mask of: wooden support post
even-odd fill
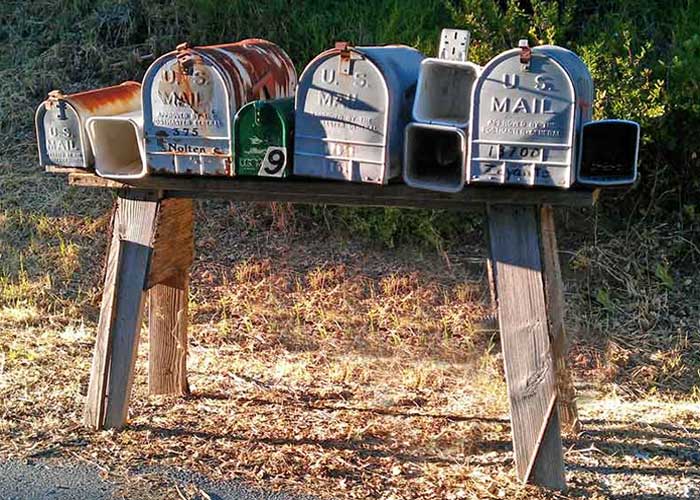
[[[120,428],[125,424],[133,379],[144,301],[144,292],[151,255],[151,247],[159,203],[157,194],[152,192],[127,192],[119,196],[113,220],[112,237],[108,254],[101,309],[85,412],[85,425],[96,429]]]
[[[557,388],[554,363],[551,352],[542,263],[537,210],[534,206],[493,205],[488,207],[489,240],[498,308],[498,314],[506,377],[511,410],[513,445],[517,474],[520,480],[559,490],[565,489],[564,463],[557,403]]]
[[[193,212],[192,199],[165,199],[161,204],[153,246],[153,259],[147,287],[151,287],[149,291],[149,356],[148,385],[150,394],[162,394],[181,395],[189,392],[186,369],[188,316],[188,295],[189,271],[194,257]]]
[[[578,416],[575,388],[571,374],[567,367],[567,361],[568,341],[565,326],[565,302],[563,290],[563,284],[557,246],[554,217],[554,212],[551,206],[543,206],[540,211],[540,226],[541,246],[547,309],[551,347],[556,374],[559,403],[559,410],[562,423],[566,430],[570,432],[578,432],[580,428],[580,422]]]

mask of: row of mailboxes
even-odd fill
[[[407,184],[418,188],[456,192],[467,183],[515,184],[568,188],[577,183],[596,185],[623,184],[635,181],[639,132],[638,124],[622,120],[592,121],[593,83],[585,64],[572,52],[557,46],[528,47],[527,43],[496,56],[482,68],[468,61],[469,33],[461,30],[443,30],[438,58],[426,58],[417,50],[406,46],[354,47],[342,42],[318,56],[305,67],[298,84],[294,68],[287,54],[271,42],[254,39],[218,46],[194,47],[184,44],[155,61],[145,74],[142,88],[134,81],[101,90],[66,96],[54,93],[37,110],[37,128],[41,163],[47,165],[94,168],[99,175],[117,179],[142,177],[151,174],[210,175],[301,176],[383,184],[402,175]]]

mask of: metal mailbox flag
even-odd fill
[[[422,54],[415,49],[399,45],[379,47],[354,47],[342,42],[318,56],[306,67],[301,77],[296,102],[294,157],[294,173],[298,175],[369,183],[386,184],[392,178],[400,175],[404,140],[404,128],[409,120]]]
[[[578,183],[586,185],[603,186],[632,184],[636,181],[640,134],[640,127],[638,123],[631,121],[610,119],[590,122],[583,125],[581,136],[580,158],[577,176]]]
[[[140,84],[136,82],[125,82],[119,85],[68,95],[56,90],[49,93],[48,98],[36,109],[35,120],[40,163],[43,166],[71,167],[88,169],[93,166],[94,157],[85,127],[88,118],[95,115],[108,116],[140,110]]]
[[[234,122],[234,156],[236,175],[245,176],[278,177],[287,177],[291,171],[291,160],[294,119],[294,99],[290,97],[282,99],[251,102],[241,108],[236,115]]]
[[[575,167],[577,160],[577,143],[583,124],[591,120],[591,108],[593,100],[593,82],[586,65],[572,52],[564,48],[548,45],[530,48],[524,39],[519,48],[507,51],[492,59],[484,68],[474,88],[470,123],[468,168],[469,182],[480,183],[517,184],[569,188],[575,181]]]
[[[295,69],[288,55],[276,45],[268,41],[257,39],[248,39],[236,43],[202,47],[191,47],[187,44],[179,45],[175,51],[161,57],[151,65],[144,78],[143,96],[145,151],[149,170],[156,173],[207,175],[233,175],[232,154],[232,123],[237,110],[250,101],[293,96],[297,81]]]

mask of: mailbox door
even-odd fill
[[[74,107],[64,99],[60,99],[54,102],[46,101],[40,105],[36,114],[37,137],[39,149],[40,165],[45,166],[78,167],[88,167],[92,162],[92,155],[82,127],[80,116]]]
[[[285,177],[289,175],[291,162],[290,147],[293,124],[294,106],[293,98],[271,101],[254,101],[241,108],[237,114],[234,124],[234,133],[236,174],[242,176]]]
[[[469,182],[482,182],[550,186],[568,188],[573,182],[573,165],[577,115],[575,90],[570,76],[560,63],[535,48],[532,53],[529,69],[525,69],[520,61],[520,50],[516,49],[505,52],[488,63],[474,88],[472,116],[470,123]]]
[[[211,59],[192,49],[179,53],[172,53],[162,57],[151,66],[144,77],[143,95],[144,99],[144,129],[146,157],[149,166],[154,172],[209,175],[231,175],[231,110],[237,107],[230,93],[230,80]]]
[[[351,49],[347,59],[342,58],[338,50],[326,51],[309,64],[302,75],[297,96],[295,128],[294,172],[298,175],[383,184],[387,179],[386,168],[387,128],[389,101],[389,93],[386,82],[379,68],[358,49]]]

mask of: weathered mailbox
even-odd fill
[[[472,90],[482,68],[467,61],[470,33],[465,30],[444,29],[441,34],[439,52],[439,58],[427,58],[422,61],[413,110],[414,123],[409,124],[405,133],[404,181],[412,187],[447,192],[457,192],[463,189],[466,179],[467,143],[466,139],[470,115]]]
[[[91,168],[93,164],[93,154],[85,128],[86,121],[89,117],[97,115],[105,116],[134,111],[140,109],[140,84],[136,82],[125,82],[120,85],[68,95],[64,95],[59,91],[52,91],[46,100],[38,107],[35,117],[40,164],[44,166]]]
[[[291,161],[294,119],[294,99],[290,97],[282,99],[251,102],[241,108],[236,115],[234,122],[234,156],[236,175],[245,176],[286,177],[291,171]]]
[[[270,99],[293,96],[297,81],[295,70],[291,60],[283,50],[271,42],[257,39],[248,39],[236,43],[203,47],[191,47],[186,44],[179,45],[177,50],[161,57],[152,64],[144,76],[143,95],[145,150],[149,171],[156,173],[209,175],[233,175],[232,154],[232,125],[235,113],[245,103],[259,99]]]
[[[597,186],[633,184],[637,177],[637,167],[640,133],[640,127],[638,123],[632,121],[611,119],[589,122],[583,125],[581,137],[580,160],[577,175],[577,180],[580,184]]]
[[[578,141],[583,124],[591,120],[591,108],[593,100],[593,85],[591,76],[585,64],[572,51],[554,46],[529,47],[525,41],[521,41],[520,47],[503,53],[491,60],[484,68],[474,88],[470,125],[468,170],[469,182],[482,183],[519,184],[568,188],[574,183]]]
[[[294,173],[297,175],[382,184],[386,184],[392,177],[400,176],[405,126],[409,120],[422,54],[415,49],[405,46],[355,47],[339,42],[335,48],[322,53],[307,66],[301,77],[296,99],[294,160]]]

